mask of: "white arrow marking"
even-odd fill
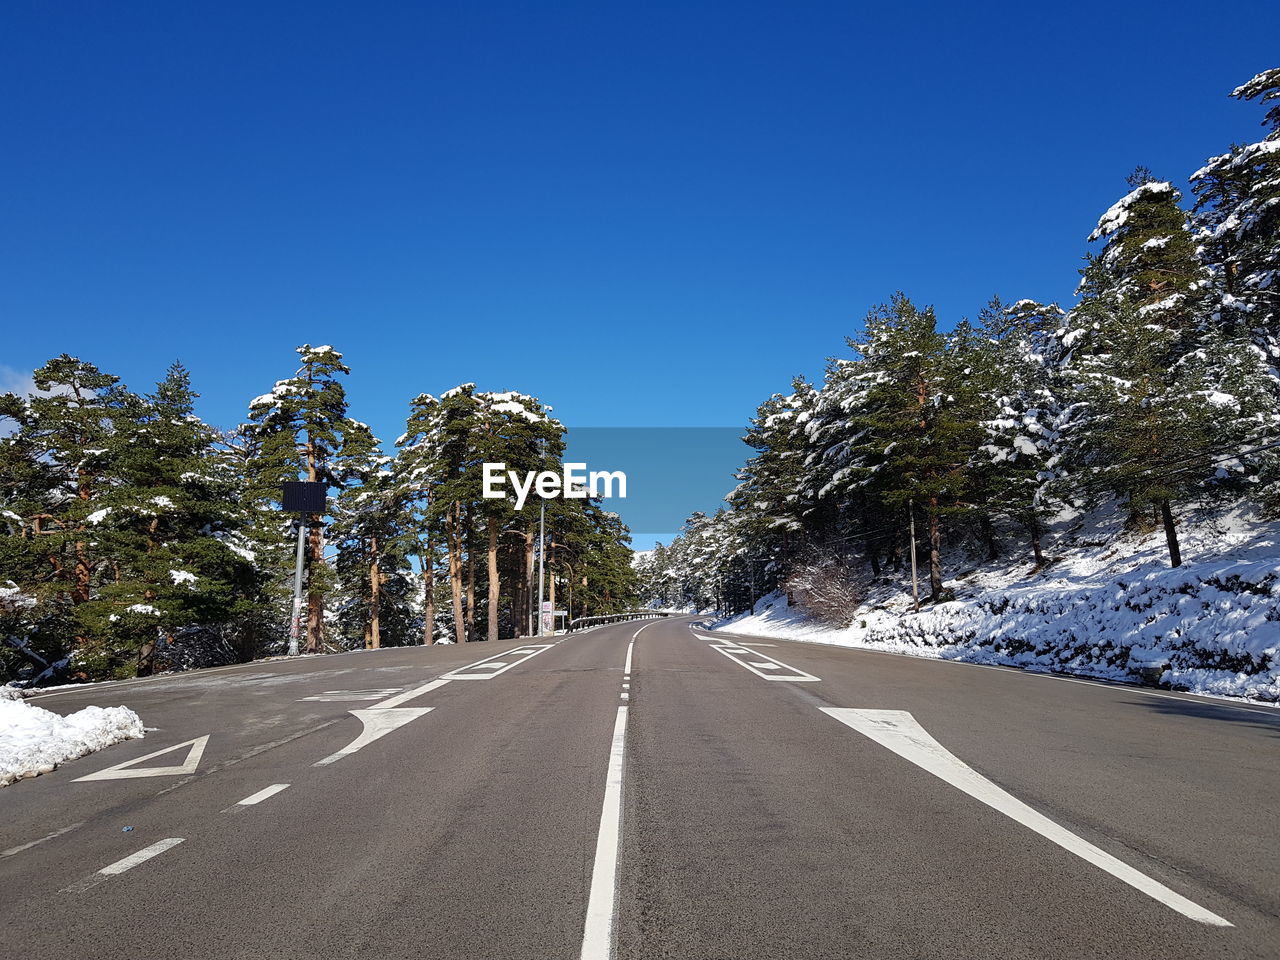
[[[1060,846],[1185,916],[1203,924],[1225,927],[1233,926],[1230,922],[1184,897],[1060,826],[979,774],[944,748],[907,711],[821,708],[823,712]]]
[[[348,711],[362,721],[363,727],[362,734],[341,750],[315,763],[315,766],[329,765],[359,750],[396,729],[426,714],[435,708],[374,708]]]
[[[180,775],[195,773],[210,735],[205,735],[105,769],[77,778],[72,782],[130,778],[137,778]],[[191,747],[182,765],[155,767],[137,767],[136,765],[182,748]]]

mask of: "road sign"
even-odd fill
[[[285,512],[308,513],[324,513],[326,509],[326,499],[327,485],[321,482],[299,481],[287,481],[283,483],[282,507]]]

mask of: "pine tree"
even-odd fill
[[[390,459],[383,454],[377,439],[367,425],[350,419],[344,429],[342,489],[336,500],[330,540],[338,547],[335,568],[345,600],[338,614],[339,624],[348,641],[370,649],[409,643],[415,619],[410,600],[413,594],[408,558],[413,541],[405,535],[403,523],[407,515],[392,472]]]
[[[116,459],[128,440],[117,435],[122,407],[130,403],[130,395],[115,376],[104,373],[91,363],[63,354],[33,373],[37,394],[26,398],[8,394],[0,402],[0,414],[16,423],[16,434],[4,440],[6,518],[9,528],[0,559],[0,578],[23,584],[27,622],[36,627],[32,636],[39,651],[31,661],[85,679],[116,675],[124,668],[95,630],[99,625],[90,607],[104,578],[112,576],[110,554],[101,542],[97,526],[109,515],[101,500],[110,490]]]
[[[1093,485],[1127,498],[1134,521],[1145,506],[1156,508],[1164,529],[1172,567],[1181,565],[1181,553],[1172,504],[1194,492],[1212,471],[1208,465],[1217,427],[1211,371],[1205,366],[1197,317],[1203,312],[1204,272],[1197,261],[1177,191],[1168,182],[1148,181],[1138,185],[1104,214],[1090,240],[1106,239],[1105,249],[1082,270],[1082,301],[1073,313],[1064,343],[1072,349],[1072,368],[1081,385],[1089,417],[1073,431],[1078,460],[1087,465]]]
[[[114,485],[101,501],[109,513],[99,526],[104,542],[109,542],[116,577],[102,587],[98,613],[106,618],[99,632],[113,637],[117,650],[136,650],[136,674],[148,675],[156,665],[158,644],[171,653],[175,640],[186,639],[189,657],[200,639],[221,660],[222,628],[238,611],[253,583],[252,567],[223,541],[237,529],[235,487],[215,466],[217,433],[194,416],[195,395],[186,369],[176,362],[153,394],[128,404],[132,422],[116,459]],[[170,666],[183,664],[169,657]]]
[[[888,304],[867,315],[865,336],[856,346],[861,356],[857,377],[865,388],[865,406],[855,419],[859,440],[851,446],[860,463],[855,471],[874,484],[875,496],[885,507],[912,510],[917,503],[923,508],[927,530],[930,597],[935,603],[943,598],[941,539],[943,517],[963,509],[969,479],[966,468],[979,438],[979,428],[964,397],[963,369],[948,352],[948,338],[938,331],[932,308],[918,309],[900,293]]]
[[[266,519],[285,482],[302,479],[332,487],[341,486],[340,467],[344,429],[348,422],[345,391],[337,376],[349,374],[340,354],[329,346],[296,348],[302,363],[294,377],[277,382],[271,393],[253,399],[249,411],[251,425],[247,431],[253,444],[249,493],[262,508],[258,539],[272,541],[275,524]],[[324,594],[332,585],[332,577],[323,555],[324,516],[315,513],[307,518],[307,580],[306,652],[318,654],[323,646]],[[286,587],[293,567],[281,564],[273,571],[279,593]]]
[[[1022,299],[1006,310],[995,304],[982,314],[982,331],[990,349],[980,386],[991,404],[982,425],[986,438],[978,452],[983,502],[988,510],[1012,519],[1026,530],[1038,570],[1044,563],[1041,541],[1049,508],[1054,501],[1051,484],[1059,475],[1061,425],[1064,409],[1065,384],[1060,371],[1062,349],[1059,338],[1065,315],[1057,305]]]

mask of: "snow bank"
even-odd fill
[[[144,737],[143,723],[137,714],[125,707],[104,708],[91,706],[64,717],[21,700],[0,697],[0,786],[6,786],[16,780],[52,771],[59,764],[94,752],[122,740]]]
[[[958,598],[913,613],[909,596],[896,587],[874,593],[843,628],[816,623],[776,594],[760,602],[754,615],[747,613],[715,625],[727,630],[959,660],[1133,682],[1141,668],[1157,666],[1163,684],[1197,693],[1280,702],[1280,528],[1227,517],[1187,532],[1188,561],[1178,569],[1169,568],[1160,548],[1162,535],[1097,543],[1033,576],[1010,567],[992,570],[975,569],[951,582]]]

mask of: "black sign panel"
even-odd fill
[[[326,508],[326,483],[295,481],[283,483],[283,492],[282,503],[284,512],[311,513],[324,513]]]

